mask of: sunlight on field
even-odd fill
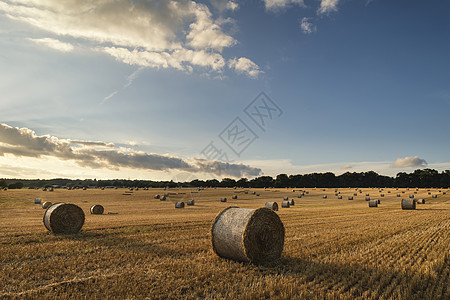
[[[297,199],[302,189],[204,189],[174,188],[166,191],[162,189],[139,190],[125,196],[125,189],[56,190],[52,192],[37,190],[16,190],[0,191],[0,298],[6,299],[18,297],[29,298],[55,297],[120,298],[248,298],[391,299],[450,299],[450,194],[442,195],[444,191],[420,189],[414,194],[415,189],[362,189],[362,193],[349,189],[338,189],[341,200],[335,194],[335,189],[305,189],[308,193]],[[278,213],[286,229],[285,246],[281,260],[265,265],[255,265],[227,260],[216,256],[211,247],[211,224],[217,214],[228,206],[255,208],[263,207],[267,201],[277,201],[280,206]],[[40,205],[34,204],[35,197],[43,201],[72,203],[81,207],[86,215],[86,221],[80,233],[75,235],[53,235],[44,228],[42,220],[44,211]],[[417,210],[401,210],[401,199],[410,195],[425,199],[427,204],[417,204]],[[104,215],[90,215],[89,208],[95,204],[102,204],[105,209]],[[175,210],[175,202],[195,199],[195,205]],[[365,193],[381,202],[377,208],[369,208]],[[295,205],[288,208],[280,208],[284,196],[294,199]],[[153,199],[155,194],[162,195],[169,192],[168,200]],[[227,203],[220,202],[220,197],[227,197]],[[346,200],[355,193],[354,200]],[[260,196],[252,195],[255,190]]]

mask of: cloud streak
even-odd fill
[[[21,0],[6,2],[0,0],[0,11],[11,19],[29,24],[53,35],[70,37],[78,40],[86,46],[114,57],[117,61],[127,64],[151,68],[170,68],[190,72],[199,67],[204,71],[222,73],[227,67],[226,60],[222,54],[223,49],[234,46],[237,42],[232,36],[224,31],[222,27],[224,19],[215,19],[207,5],[190,0],[112,0],[96,1],[80,0],[76,1],[42,0],[29,1]],[[35,42],[60,51],[72,51],[74,46],[52,38],[31,39]],[[234,1],[223,2],[223,7],[229,10],[237,9],[238,5]],[[249,72],[238,72],[254,78],[255,67]]]
[[[105,169],[118,170],[121,168],[128,168],[152,171],[157,171],[180,170],[195,173],[210,173],[218,176],[245,177],[257,176],[261,173],[261,169],[251,167],[247,165],[239,164],[232,164],[221,162],[196,159],[188,160],[178,157],[136,151],[130,148],[116,148],[114,144],[100,141],[87,141],[67,140],[48,135],[38,136],[34,131],[27,128],[20,128],[8,126],[7,124],[0,124],[0,157],[9,154],[19,157],[26,157],[39,158],[52,157],[61,160],[68,160],[73,161],[81,166],[96,169],[102,168]]]

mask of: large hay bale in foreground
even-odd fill
[[[184,208],[185,206],[184,202],[176,202],[175,207],[176,208]]]
[[[59,203],[51,206],[47,209],[45,213],[43,218],[44,226],[50,231],[56,234],[71,234],[78,233],[82,227],[84,223],[85,219],[85,215],[82,209],[76,205],[73,204]]]
[[[405,210],[412,210],[416,209],[416,201],[413,199],[402,199],[402,209]]]
[[[90,209],[90,213],[93,214],[100,215],[104,213],[104,207],[101,205],[100,205],[96,204],[98,205],[93,205]]]
[[[47,201],[47,202],[42,203],[42,208],[45,209],[49,208],[52,204],[52,203]]]
[[[278,206],[277,202],[266,202],[265,207],[270,209],[274,211],[278,211]]]
[[[261,263],[270,262],[279,259],[283,250],[285,234],[285,230],[283,224],[277,214],[268,208],[250,209],[234,207],[228,207],[217,215],[211,229],[212,243],[213,250],[218,256],[244,262]]]
[[[378,207],[378,201],[376,200],[370,200],[369,203],[369,207]]]

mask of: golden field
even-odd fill
[[[416,198],[423,198],[428,202],[411,211],[401,210],[401,199],[413,194],[416,189],[364,189],[352,200],[346,200],[355,193],[355,189],[338,189],[343,199],[337,199],[334,189],[303,189],[310,193],[297,199],[300,189],[232,189],[221,188],[201,190],[175,188],[170,190],[156,189],[134,191],[131,195],[124,195],[125,189],[56,190],[52,192],[37,190],[16,190],[0,191],[0,299],[28,298],[153,299],[200,298],[257,299],[450,299],[450,191],[433,189],[431,193],[439,196],[433,199],[424,188],[417,191]],[[256,265],[223,259],[215,255],[211,246],[211,225],[216,215],[229,205],[250,208],[263,207],[266,201],[276,201],[280,206],[278,213],[287,231],[283,254],[281,260],[265,265]],[[43,201],[73,203],[81,207],[87,216],[81,233],[73,235],[54,235],[46,230],[42,221],[44,211],[40,205],[34,204],[35,197]],[[174,208],[174,201],[194,199],[196,204],[179,210]],[[104,215],[90,215],[89,208],[95,204],[102,204],[105,209]],[[381,204],[376,208],[369,208],[364,196],[368,192],[371,199],[381,199]],[[289,208],[280,208],[284,196],[294,199],[296,205]],[[154,200],[154,195],[169,192],[169,201]],[[227,197],[228,203],[219,202],[220,197]],[[260,197],[252,195],[252,191],[260,192]],[[231,195],[237,195],[238,199],[232,200]]]

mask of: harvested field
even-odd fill
[[[401,210],[401,200],[395,195],[407,189],[385,189],[383,203],[376,210],[369,208],[364,195],[368,193],[375,198],[380,196],[379,189],[362,189],[364,194],[353,195],[354,189],[338,189],[343,200],[335,196],[335,189],[301,189],[308,191],[295,206],[277,212],[285,228],[284,249],[280,260],[263,265],[238,262],[218,257],[211,247],[211,226],[216,215],[226,207],[261,208],[267,202],[280,201],[280,193],[269,189],[249,189],[249,194],[239,193],[238,200],[231,197],[241,190],[219,188],[202,190],[195,193],[188,189],[171,189],[166,201],[153,198],[155,194],[164,195],[164,189],[137,190],[130,196],[123,196],[125,189],[54,190],[53,194],[35,190],[4,190],[0,195],[0,298],[72,298],[76,296],[90,298],[143,298],[160,299],[183,298],[219,298],[242,299],[278,298],[295,299],[450,299],[450,194],[444,195],[447,190],[430,190],[439,197],[434,198],[424,189],[418,189],[417,196],[427,201],[413,210]],[[33,202],[37,198],[54,203],[60,202],[77,204],[86,214],[85,223],[80,233],[71,235],[54,235],[46,230],[42,221],[44,210]],[[107,207],[108,214],[91,216],[89,210],[94,203]],[[196,205],[174,210],[175,202],[194,200]],[[280,192],[293,198],[299,194],[290,188]],[[229,199],[226,203],[216,201],[222,197]],[[348,201],[348,196],[353,196],[353,201]]]

